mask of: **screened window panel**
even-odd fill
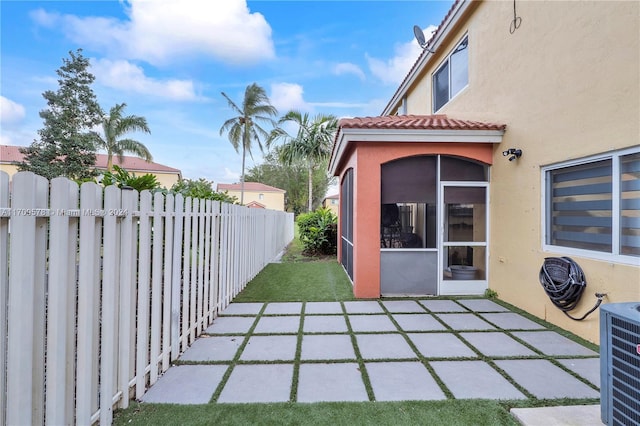
[[[586,164],[550,171],[548,176],[551,193],[549,203],[551,207],[550,228],[548,234],[548,243],[553,245],[605,252],[612,252],[612,160],[603,160]]]
[[[382,204],[397,203],[410,203],[419,202],[433,204],[436,202],[436,157],[432,156],[418,156],[400,159],[381,165],[381,198]]]
[[[459,92],[468,85],[468,40],[466,37],[458,46],[452,54],[450,58],[451,75],[450,88],[450,98],[454,97]]]
[[[434,106],[434,111],[438,110],[448,102],[449,98],[449,62],[448,59],[434,75],[433,80]]]
[[[340,196],[341,208],[340,214],[341,228],[341,262],[349,277],[353,280],[353,169],[349,169],[345,174],[341,186],[341,192]]]
[[[625,255],[640,256],[640,153],[621,156],[620,163],[620,253]]]

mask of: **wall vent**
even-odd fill
[[[601,373],[601,420],[607,425],[640,425],[640,302],[631,303],[615,303],[603,305],[600,310],[600,351]]]

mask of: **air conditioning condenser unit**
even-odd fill
[[[601,420],[607,425],[614,425],[633,426],[640,425],[640,301],[630,303],[614,303],[602,305],[600,309],[600,357],[601,389]]]

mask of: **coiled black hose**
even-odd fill
[[[598,299],[595,306],[580,318],[575,318],[567,312],[575,309],[587,285],[583,270],[574,260],[568,257],[548,257],[544,261],[539,274],[539,280],[552,303],[570,318],[577,321],[583,320],[599,307],[605,294],[597,293],[595,295]]]

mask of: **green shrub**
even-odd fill
[[[216,192],[213,188],[214,181],[209,181],[203,178],[197,180],[181,179],[172,186],[170,190],[172,192],[181,194],[185,197],[190,197],[194,198],[215,200],[232,204],[237,204],[239,200],[234,196],[228,195],[227,191],[223,192]]]
[[[337,253],[337,216],[327,208],[320,208],[316,210],[317,211],[301,214],[297,218],[297,223],[300,234],[300,239],[303,244],[304,248],[303,252],[308,255],[329,255]]]
[[[140,176],[134,176],[126,170],[114,164],[113,168],[115,172],[106,172],[103,177],[102,183],[105,187],[111,185],[117,185],[120,189],[124,186],[130,187],[140,192],[144,190],[151,190],[159,188],[160,184],[155,175],[147,174]]]

